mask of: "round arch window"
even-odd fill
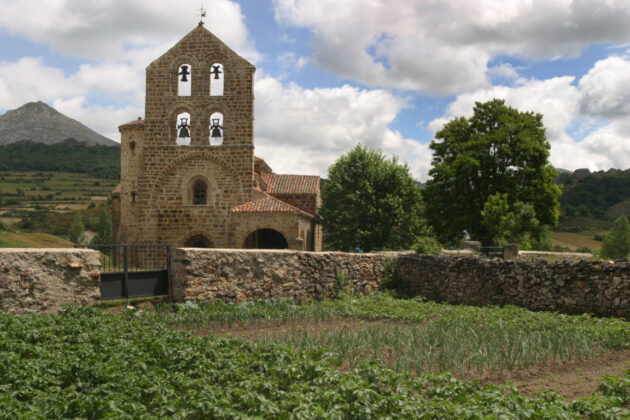
[[[193,185],[193,205],[207,205],[207,196],[208,188],[205,182],[201,180],[197,180]]]

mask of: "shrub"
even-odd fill
[[[413,250],[419,254],[439,254],[442,248],[439,242],[435,239],[431,237],[425,236],[417,239],[415,243],[412,247]]]
[[[630,224],[625,216],[621,216],[615,220],[613,228],[610,232],[604,239],[601,249],[601,258],[610,258],[615,259],[626,258],[630,253]]]

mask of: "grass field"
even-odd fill
[[[581,233],[567,232],[553,232],[552,241],[553,239],[553,245],[557,245],[574,250],[585,247],[592,249],[601,248],[602,242],[594,239],[595,234],[605,235],[606,231],[595,231],[589,230]]]
[[[55,248],[74,247],[73,243],[69,241],[50,234],[40,233],[22,233],[0,232],[0,248]]]
[[[59,172],[31,172],[1,171],[0,176],[0,192],[2,196],[2,210],[5,217],[9,215],[8,209],[13,208],[17,210],[47,207],[54,211],[74,210],[87,207],[91,202],[97,205],[104,203],[109,197],[112,189],[117,185],[118,181],[107,179],[94,178],[84,174]]]
[[[565,398],[550,389],[521,392],[518,385],[471,382],[442,371],[469,361],[461,355],[473,356],[489,351],[497,356],[479,358],[495,370],[526,370],[532,367],[500,361],[518,360],[523,355],[555,376],[549,363],[564,363],[577,371],[573,359],[599,358],[599,353],[621,353],[629,344],[630,324],[620,320],[530,312],[515,308],[478,308],[427,303],[416,300],[398,300],[382,294],[360,298],[345,296],[338,300],[298,306],[286,301],[238,304],[190,304],[174,307],[152,303],[158,309],[109,314],[97,308],[70,309],[60,314],[15,316],[0,312],[0,411],[4,418],[186,418],[341,419],[404,418],[449,419],[454,418],[611,419],[629,418],[630,371],[600,378],[591,391],[577,398]],[[404,348],[427,341],[435,343],[433,363],[417,362],[406,364],[412,353],[428,353],[426,346],[411,352]],[[479,361],[471,363],[472,370],[483,369]],[[262,335],[277,330],[274,340]],[[542,360],[546,351],[556,362]],[[240,333],[243,338],[231,338],[225,335]]]

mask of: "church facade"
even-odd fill
[[[275,174],[265,162],[254,155],[254,66],[238,55],[200,24],[146,69],[146,91],[145,118],[121,125],[121,183],[112,191],[114,241],[120,243],[163,243],[181,247],[244,248],[285,248],[299,250],[322,250],[322,230],[315,222],[315,215],[320,204],[320,177],[312,176]]]

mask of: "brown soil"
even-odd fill
[[[598,356],[594,359],[571,362],[555,363],[544,366],[535,366],[527,369],[484,376],[478,379],[483,383],[509,383],[517,387],[520,393],[530,396],[535,395],[542,391],[553,390],[567,399],[571,400],[581,397],[588,397],[596,391],[602,378],[606,375],[621,376],[625,370],[630,367],[630,349]]]

